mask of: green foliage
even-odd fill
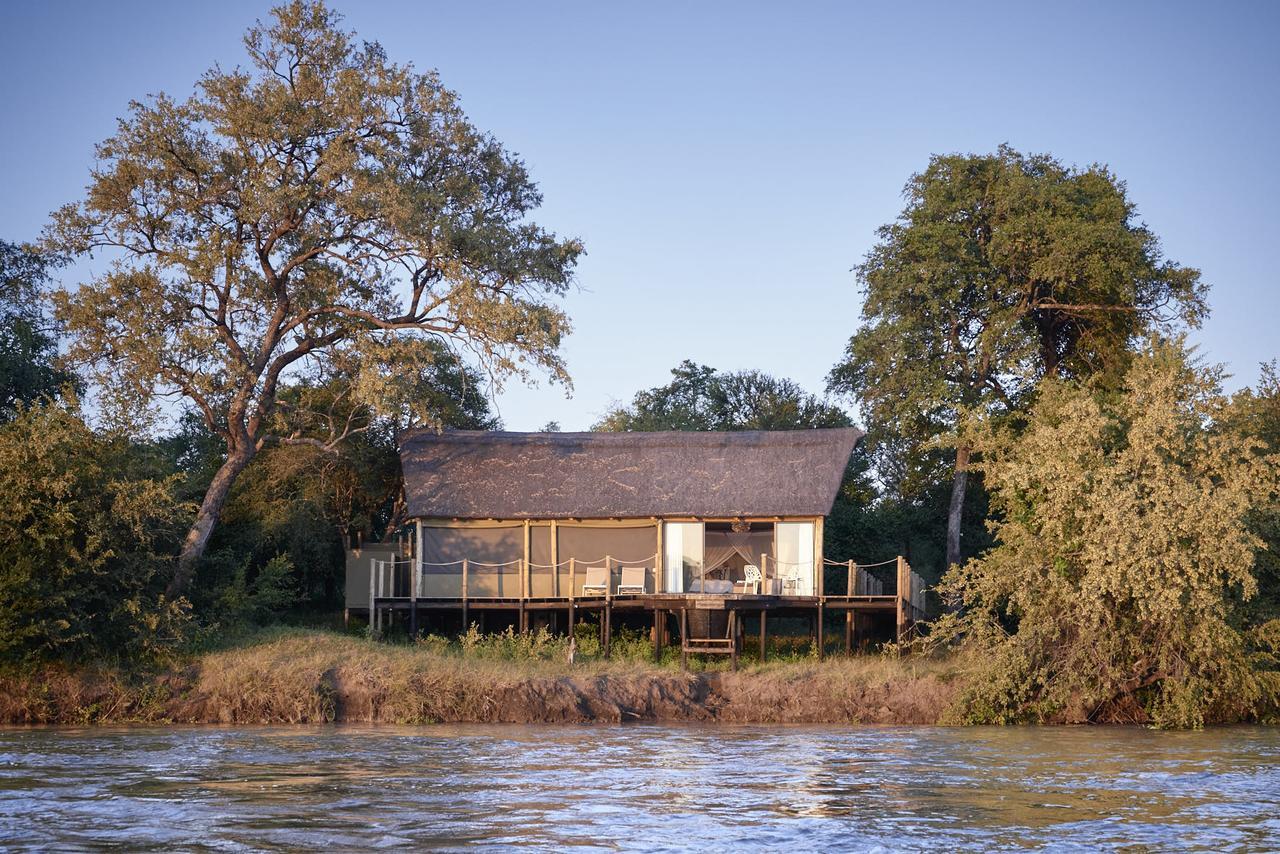
[[[219,588],[217,604],[208,614],[224,626],[262,625],[276,620],[286,611],[296,606],[298,598],[293,562],[286,555],[277,555],[260,568],[251,584],[247,579],[247,568],[243,565],[236,568],[231,582]]]
[[[1194,366],[1180,344],[1156,342],[1135,357],[1118,391],[1107,390],[1100,382],[1047,381],[1020,430],[1004,424],[972,437],[985,456],[982,468],[1002,516],[992,527],[998,543],[988,554],[948,573],[942,592],[964,609],[934,626],[937,640],[961,640],[979,663],[966,688],[963,712],[969,720],[983,722],[1114,717],[1128,705],[1161,726],[1198,726],[1209,720],[1233,720],[1255,712],[1264,692],[1251,663],[1238,603],[1254,596],[1258,587],[1251,571],[1261,543],[1248,524],[1252,508],[1274,500],[1280,487],[1280,457],[1260,454],[1255,442],[1223,426],[1229,403],[1219,389],[1219,372]]]
[[[783,430],[849,426],[853,423],[844,411],[807,393],[793,380],[775,378],[759,371],[745,371],[727,374],[686,360],[671,371],[674,378],[669,384],[638,392],[629,406],[613,407],[593,429],[600,431],[675,431]]]
[[[82,420],[73,401],[21,407],[0,434],[0,554],[0,656],[10,660],[114,654],[150,656],[162,652],[178,640],[185,623],[185,603],[167,600],[162,592],[172,570],[172,555],[190,510],[174,497],[174,480],[142,477],[136,451],[122,438],[95,435]]]
[[[1123,374],[1136,340],[1179,323],[1196,326],[1207,312],[1198,271],[1163,260],[1157,237],[1137,220],[1123,183],[1104,167],[1068,168],[1048,155],[1023,155],[1004,145],[993,155],[936,155],[905,187],[906,206],[897,220],[879,229],[880,240],[856,270],[864,293],[862,323],[829,376],[829,390],[854,397],[867,424],[867,442],[878,477],[888,493],[911,501],[955,472],[956,490],[949,533],[951,561],[976,551],[959,535],[960,515],[970,448],[958,440],[966,418],[985,419],[1022,411],[1042,377],[1096,377],[1113,386]]]
[[[1004,145],[994,155],[938,155],[903,190],[908,203],[897,221],[879,229],[880,240],[856,271],[864,290],[863,326],[850,340],[844,359],[830,372],[830,388],[857,398],[872,430],[905,441],[909,464],[901,475],[907,492],[915,474],[932,483],[938,459],[922,453],[931,439],[955,432],[957,419],[968,410],[987,414],[1015,410],[1041,377],[1107,376],[1113,381],[1124,373],[1133,344],[1151,331],[1177,321],[1196,326],[1207,312],[1198,271],[1163,260],[1157,236],[1138,222],[1123,183],[1101,165],[1078,171],[1046,155],[1023,155]]]
[[[1280,367],[1273,361],[1262,366],[1260,379],[1255,389],[1245,389],[1234,396],[1226,420],[1228,428],[1258,443],[1259,453],[1280,454]],[[1268,547],[1259,555],[1254,571],[1258,586],[1258,595],[1244,604],[1250,622],[1257,624],[1280,618],[1280,500],[1256,506],[1250,516],[1251,529]]]
[[[61,258],[41,253],[30,247],[16,245],[0,240],[0,423],[13,419],[21,405],[33,403],[43,397],[57,397],[63,387],[75,385],[75,377],[57,366],[57,343],[55,330],[43,311],[51,269],[61,263]]]

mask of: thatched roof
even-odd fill
[[[466,431],[411,431],[401,436],[401,454],[409,516],[484,519],[692,516],[749,517],[826,515],[831,508],[854,445],[862,433],[854,428],[765,432],[533,433]]]

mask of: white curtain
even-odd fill
[[[709,573],[723,566],[735,555],[741,556],[746,564],[759,565],[761,554],[769,550],[771,536],[766,532],[709,532],[706,536],[705,556],[706,570]]]

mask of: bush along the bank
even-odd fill
[[[29,663],[38,659],[119,656],[147,658],[165,653],[180,641],[187,618],[185,602],[168,600],[163,593],[180,533],[190,516],[173,495],[173,479],[145,477],[128,441],[94,432],[83,422],[74,400],[21,407],[12,421],[0,428],[0,567],[0,662]]]
[[[1047,381],[1024,423],[1003,425],[974,437],[983,457],[982,470],[1000,516],[993,526],[997,546],[948,574],[942,590],[960,610],[936,624],[934,642],[958,641],[976,663],[959,701],[958,716],[967,722],[1130,720],[1182,728],[1272,714],[1276,684],[1273,632],[1250,631],[1240,606],[1258,593],[1252,569],[1262,544],[1249,527],[1250,510],[1274,501],[1280,479],[1276,456],[1261,453],[1255,441],[1223,426],[1230,403],[1220,390],[1218,373],[1197,367],[1179,343],[1155,342],[1136,358],[1119,393],[1089,385]]]

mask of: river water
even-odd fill
[[[1280,728],[1227,728],[1195,733],[1161,733],[1132,728],[843,728],[626,725],[622,726],[505,726],[221,728],[0,729],[0,848],[256,849],[505,847],[511,845],[662,849],[965,850],[1029,848],[1059,850],[1280,850]]]

